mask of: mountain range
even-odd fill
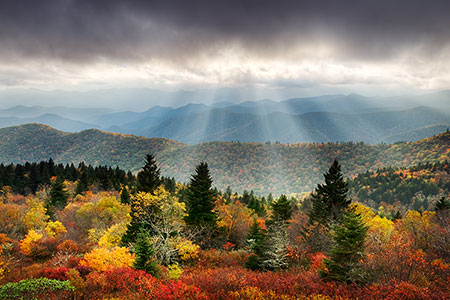
[[[272,142],[294,143],[303,142],[363,142],[373,144],[384,142],[391,143],[402,141],[414,141],[440,133],[450,126],[450,90],[418,96],[386,97],[365,97],[357,94],[343,95],[329,95],[305,98],[296,98],[280,101],[265,99],[257,101],[247,101],[236,104],[229,102],[218,102],[207,104],[190,103],[179,107],[154,106],[143,112],[127,111],[115,111],[110,109],[27,106],[20,105],[7,109],[0,110],[0,128],[30,123],[42,123],[63,131],[74,132],[92,128],[113,132],[150,137],[163,137],[190,144],[213,141]],[[139,96],[139,91],[134,92]]]
[[[405,167],[427,162],[442,162],[450,158],[450,132],[446,131],[438,135],[415,142],[370,145],[363,143],[299,143],[293,144],[271,143],[213,142],[191,145],[164,138],[150,138],[106,132],[94,129],[73,133],[62,132],[42,124],[28,124],[0,129],[0,163],[21,163],[44,160],[52,158],[59,163],[78,163],[82,161],[94,165],[118,166],[122,169],[136,171],[143,166],[145,154],[150,153],[155,155],[164,176],[174,177],[178,182],[187,182],[199,162],[205,161],[209,164],[215,185],[223,191],[229,184],[234,191],[253,190],[258,194],[302,193],[310,191],[323,180],[323,175],[335,157],[339,159],[346,177],[351,178],[361,173],[388,166],[397,167]]]

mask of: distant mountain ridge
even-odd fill
[[[304,98],[294,98],[279,102],[268,99],[256,101],[246,101],[236,104],[229,102],[222,102],[207,104],[192,103],[176,108],[157,105],[142,112],[124,111],[113,111],[108,109],[52,107],[33,106],[29,107],[20,105],[9,109],[0,110],[0,127],[4,127],[30,123],[42,123],[64,131],[73,132],[93,128],[114,132],[149,137],[163,137],[191,144],[210,141],[273,142],[278,141],[286,143],[309,142],[334,142],[361,141],[373,144],[384,142],[415,141],[441,132],[450,126],[450,91],[418,96],[384,97],[367,97],[356,94],[342,95],[328,95]],[[141,95],[141,91],[135,90],[135,96]]]
[[[292,144],[270,143],[214,142],[190,145],[163,138],[149,138],[106,132],[94,129],[73,133],[62,132],[41,124],[30,124],[0,129],[0,163],[21,163],[45,160],[51,157],[58,163],[78,163],[84,160],[87,164],[118,166],[123,169],[136,171],[143,165],[145,154],[153,153],[161,167],[162,175],[174,177],[181,182],[187,182],[196,165],[201,161],[208,162],[216,186],[224,190],[228,184],[235,190],[240,192],[251,189],[260,194],[300,193],[312,190],[323,178],[322,174],[326,171],[333,159],[337,157],[341,161],[345,175],[350,178],[366,171],[388,166],[405,167],[425,162],[442,162],[450,157],[450,132],[445,132],[435,136],[415,142],[406,143],[369,145],[362,143],[304,143]]]

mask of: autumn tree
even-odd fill
[[[309,214],[311,224],[315,222],[322,224],[327,224],[330,220],[334,222],[339,221],[346,209],[350,205],[351,200],[347,198],[348,185],[344,180],[341,170],[341,167],[337,160],[335,159],[328,172],[324,174],[325,180],[325,184],[319,184],[312,194],[311,193],[312,208]]]
[[[368,231],[368,227],[364,225],[361,215],[356,213],[353,209],[348,209],[343,216],[341,225],[335,225],[333,237],[334,245],[331,250],[329,259],[324,259],[325,270],[321,272],[322,276],[329,278],[333,280],[348,282],[361,282],[363,278],[362,273],[362,264],[361,262],[364,257],[364,242]]]
[[[161,211],[159,194],[165,189],[161,186],[154,191],[154,194],[143,192],[139,192],[131,197],[131,210],[130,214],[132,219],[130,223],[128,224],[126,234],[122,238],[122,243],[125,245],[135,242],[138,234],[143,230],[152,235],[155,229],[154,226],[159,218],[159,215]]]
[[[142,169],[137,176],[137,194],[130,198],[132,220],[128,226],[126,234],[122,238],[122,243],[125,244],[133,243],[136,241],[137,235],[140,231],[144,230],[150,233],[152,232],[151,224],[157,216],[160,210],[157,205],[158,200],[152,197],[155,191],[162,183],[160,175],[160,169],[157,167],[155,158],[151,154],[147,154],[146,158],[146,162]],[[121,201],[126,201],[128,191],[124,188],[121,194]]]
[[[192,226],[196,226],[210,228],[215,228],[217,225],[217,214],[213,211],[214,207],[213,190],[211,189],[212,181],[207,162],[201,162],[196,168],[196,174],[192,175],[191,180],[186,195],[186,202],[187,214],[185,218],[186,224]]]
[[[142,192],[152,193],[162,182],[160,175],[160,170],[157,165],[155,158],[150,154],[146,154],[146,161],[141,171],[138,172],[137,177],[137,191]]]

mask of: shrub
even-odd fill
[[[0,299],[43,299],[56,300],[71,299],[74,288],[69,281],[63,281],[45,278],[38,278],[36,279],[29,279],[14,283],[8,283],[0,287]]]
[[[57,251],[62,253],[65,254],[76,254],[80,253],[80,249],[78,245],[75,241],[71,240],[65,240],[57,246]]]
[[[48,268],[42,269],[39,275],[39,277],[42,277],[50,279],[63,280],[61,281],[67,280],[67,278],[66,274],[69,270],[68,268],[64,267],[58,267],[56,268]]]
[[[117,267],[131,267],[134,263],[135,259],[133,254],[129,253],[129,249],[122,247],[116,247],[111,250],[104,248],[99,248],[95,249],[88,253],[84,257],[81,261],[79,265],[88,266],[94,270],[99,271],[105,271],[110,268]]]

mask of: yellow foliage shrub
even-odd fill
[[[24,218],[24,223],[28,229],[40,230],[44,229],[47,224],[48,219],[49,221],[49,216],[46,214],[47,210],[45,207],[44,202],[37,200],[39,199],[31,198],[27,202],[29,209]]]
[[[168,278],[171,279],[175,280],[179,278],[183,272],[183,270],[179,267],[178,263],[174,263],[174,264],[168,266]]]
[[[48,236],[53,238],[57,238],[58,237],[62,234],[67,232],[66,228],[65,227],[61,222],[57,221],[50,221],[45,228],[45,231]]]
[[[104,247],[100,248],[97,248],[86,254],[85,253],[83,260],[79,263],[82,265],[88,266],[97,271],[105,271],[112,267],[130,267],[134,264],[135,258],[134,254],[131,254],[127,248],[121,247],[116,247],[110,250]]]
[[[200,247],[189,240],[183,240],[179,242],[178,241],[177,247],[181,260],[186,261],[198,258]]]
[[[31,229],[26,236],[20,243],[20,251],[26,255],[30,255],[31,253],[32,248],[33,244],[42,238],[43,236],[42,234],[38,233],[35,230]]]
[[[375,239],[380,242],[384,243],[388,242],[392,233],[394,229],[394,223],[390,220],[384,217],[379,217],[381,216],[377,215],[371,219],[367,224],[369,226],[368,235],[371,238]]]
[[[112,248],[118,246],[120,244],[122,236],[126,233],[127,229],[127,223],[120,223],[112,226],[106,231],[104,235],[100,238],[98,243],[100,247]]]

